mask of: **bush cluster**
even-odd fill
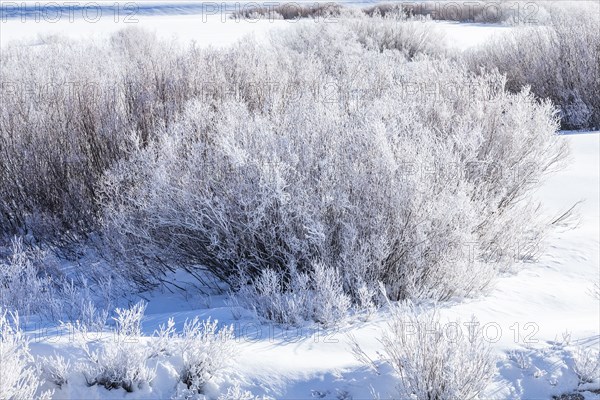
[[[538,98],[550,99],[560,110],[561,125],[563,129],[600,129],[600,31],[597,27],[600,23],[600,13],[597,6],[586,2],[575,6],[567,3],[563,6],[555,6],[551,8],[547,24],[540,26],[530,26],[518,28],[514,33],[501,36],[472,51],[467,54],[468,63],[473,71],[488,70],[496,70],[507,77],[507,89],[513,92],[517,92],[528,86]]]
[[[147,143],[152,140],[154,129],[166,123],[193,93],[188,87],[186,70],[176,68],[182,56],[175,44],[159,42],[153,35],[134,29],[115,33],[109,42],[81,42],[55,37],[34,45],[16,42],[3,47],[0,63],[2,74],[0,93],[3,105],[0,112],[0,235],[27,235],[61,246],[87,238],[98,227],[99,205],[96,200],[99,180],[106,170],[116,161],[126,156],[136,143]]]
[[[302,305],[304,317],[328,324],[340,318],[339,308],[351,304],[372,304],[380,281],[393,299],[418,298],[444,299],[481,293],[496,275],[520,259],[531,257],[542,230],[526,194],[566,156],[565,144],[556,135],[558,121],[553,105],[496,72],[475,71],[469,63],[449,59],[439,33],[426,24],[376,13],[372,16],[346,16],[335,24],[301,24],[274,34],[264,44],[248,38],[226,49],[183,48],[135,29],[118,32],[106,43],[83,43],[54,38],[33,47],[14,44],[2,52],[4,106],[0,118],[0,225],[3,234],[24,234],[63,246],[100,231],[105,256],[111,258],[115,275],[142,287],[153,286],[169,268],[204,269],[239,290],[252,287],[247,293],[258,313],[286,321],[287,309]],[[275,290],[279,304],[266,304],[264,293]],[[22,265],[24,280],[33,281],[34,269]],[[311,301],[297,301],[299,287],[311,294]],[[60,102],[52,95],[69,87]],[[327,278],[325,284],[316,279],[318,269]],[[277,285],[260,285],[276,275]],[[331,286],[341,295],[330,298]]]
[[[163,263],[206,269],[235,287],[262,280],[267,269],[279,275],[280,292],[290,290],[299,274],[312,274],[316,263],[339,272],[342,291],[357,301],[359,288],[384,283],[393,299],[422,297],[440,299],[480,293],[496,273],[523,256],[521,246],[540,239],[535,214],[522,199],[565,155],[564,143],[555,135],[558,125],[553,106],[525,91],[513,94],[505,91],[503,77],[497,74],[474,75],[460,65],[429,53],[427,45],[413,47],[418,35],[408,33],[407,40],[390,42],[378,29],[385,19],[366,18],[338,24],[304,25],[274,35],[268,45],[246,40],[225,51],[207,50],[199,53],[197,67],[212,85],[206,96],[190,101],[172,124],[156,133],[156,140],[113,166],[104,179],[103,194],[107,235],[127,259],[136,262],[129,270],[133,280],[144,282],[164,269]],[[450,254],[472,243],[474,256]],[[502,256],[494,263],[485,261],[498,255]]]

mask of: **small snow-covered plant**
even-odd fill
[[[188,388],[183,385],[178,385],[174,394],[172,395],[170,400],[207,400],[207,396],[201,394],[194,390]]]
[[[218,320],[213,320],[200,321],[197,316],[193,319],[185,322],[179,345],[183,361],[183,367],[180,374],[181,380],[190,389],[201,394],[204,389],[205,384],[224,368],[234,355],[234,343],[233,326],[218,328]]]
[[[567,329],[561,333],[561,335],[562,341],[561,339],[560,345],[564,347],[564,346],[568,346],[571,344],[572,340],[572,333]]]
[[[141,301],[129,308],[119,308],[115,309],[116,317],[113,317],[116,323],[116,332],[118,336],[128,338],[136,338],[142,336],[141,326],[141,322],[147,305]]]
[[[401,381],[400,390],[403,396],[412,397],[419,399],[477,399],[491,382],[495,372],[495,361],[491,354],[489,346],[476,328],[477,322],[472,319],[468,334],[464,335],[460,334],[462,326],[457,323],[458,328],[456,337],[449,338],[441,328],[440,320],[435,310],[427,313],[420,313],[412,304],[407,307],[393,307],[391,323],[382,338],[384,360],[391,364]]]
[[[17,313],[11,313],[0,307],[0,399],[23,400],[30,400],[36,397],[40,381],[36,373],[36,369],[30,364],[33,360],[29,348],[29,343],[19,325],[19,317]],[[45,392],[38,396],[42,398],[50,398],[50,392]]]
[[[6,260],[0,260],[0,306],[17,311],[23,315],[30,315],[34,313],[38,313],[44,316],[53,316],[59,310],[59,306],[53,296],[55,294],[54,281],[41,267],[45,258],[45,253],[38,249],[28,250],[20,237],[16,237],[11,240],[10,253]]]
[[[314,307],[313,316],[314,320],[326,326],[335,324],[345,317],[352,304],[350,296],[344,293],[342,277],[336,269],[332,268],[328,268],[324,265],[318,263],[313,266],[313,270],[311,274],[313,307]]]
[[[75,338],[75,342],[84,354],[84,359],[78,366],[85,378],[89,386],[97,385],[104,386],[107,390],[122,388],[127,392],[131,392],[150,384],[154,378],[156,373],[155,369],[149,368],[147,362],[151,355],[150,347],[141,340],[141,331],[140,324],[145,308],[145,304],[141,302],[128,309],[115,309],[116,317],[114,317],[117,326],[110,340],[101,340],[95,343],[90,343],[91,334],[86,326],[81,324],[66,324]]]
[[[514,350],[516,351],[511,351],[508,356],[510,360],[514,362],[519,368],[525,370],[525,369],[529,369],[532,365],[532,361],[530,356],[524,351],[518,351]]]
[[[326,326],[334,325],[345,318],[352,303],[350,297],[344,292],[342,278],[336,269],[316,263],[311,271],[304,273],[293,272],[289,277],[270,269],[263,270],[261,275],[249,285],[243,286],[235,296],[238,303],[244,304],[255,311],[259,317],[280,323],[287,326],[296,326],[308,320],[312,320]]]
[[[60,388],[68,383],[68,379],[71,368],[71,362],[59,354],[55,354],[52,356],[43,356],[36,358],[43,378],[47,381],[51,382]]]
[[[109,342],[105,342],[98,348],[92,349],[86,345],[83,347],[86,358],[86,362],[80,365],[81,370],[89,386],[99,385],[104,387],[108,390],[122,388],[127,392],[131,392],[149,385],[155,377],[156,371],[148,367],[146,363],[149,357],[148,351],[144,344],[132,342],[118,342],[114,344]]]
[[[312,299],[310,293],[310,278],[307,274],[295,273],[291,275],[285,288],[285,279],[283,274],[271,269],[266,269],[248,285],[241,286],[239,290],[235,295],[236,302],[243,305],[252,310],[260,317],[288,326],[298,325],[310,318],[312,314]]]
[[[357,294],[357,302],[355,306],[357,313],[362,314],[362,318],[366,321],[370,319],[377,309],[377,305],[375,301],[376,291],[370,288],[364,283],[362,285],[358,285]]]
[[[171,316],[166,324],[161,324],[158,329],[154,333],[152,339],[149,343],[150,349],[150,357],[157,357],[163,355],[167,356],[171,355],[173,350],[174,344],[174,339],[176,336],[175,323],[173,318]]]
[[[0,306],[18,311],[21,316],[28,316],[32,314],[53,320],[66,318],[71,321],[78,321],[91,329],[99,331],[103,329],[109,315],[108,310],[104,307],[110,305],[111,288],[109,279],[96,283],[92,288],[84,278],[78,283],[65,277],[63,272],[56,268],[57,260],[53,258],[50,252],[25,243],[22,237],[16,237],[11,240],[6,257],[0,258]],[[104,303],[102,308],[94,292],[106,290],[103,296]]]
[[[80,317],[79,322],[87,327],[92,330],[97,331],[102,331],[104,328],[108,319],[109,313],[107,309],[100,309],[95,305],[93,301],[89,300],[81,304]]]
[[[573,353],[573,369],[579,380],[580,384],[590,383],[594,383],[600,380],[600,351],[592,348],[585,348],[580,345]]]
[[[228,387],[226,392],[219,395],[218,400],[267,400],[269,397],[253,395],[252,392],[242,389],[238,383],[237,383],[232,386]]]
[[[59,295],[61,303],[61,310],[65,317],[71,322],[77,322],[85,326],[92,331],[102,331],[109,319],[109,309],[111,309],[111,299],[112,295],[111,291],[112,282],[108,280],[101,282],[96,286],[91,287],[87,280],[83,278],[80,283],[76,283],[72,280],[64,279],[59,282]],[[107,292],[99,299],[94,296],[95,292],[105,290]]]
[[[436,310],[428,311],[421,311],[411,303],[397,305],[391,305],[391,320],[380,340],[383,347],[379,360],[374,360],[365,353],[354,338],[352,344],[352,351],[359,360],[374,369],[378,369],[378,362],[385,362],[391,366],[399,378],[398,390],[401,398],[408,398],[422,400],[477,399],[491,382],[495,373],[495,361],[490,352],[490,347],[483,339],[476,327],[478,323],[474,320],[466,324],[454,323],[452,329],[442,326]],[[469,326],[468,333],[460,331],[465,326]]]

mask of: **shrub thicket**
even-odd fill
[[[600,28],[600,13],[597,6],[586,2],[582,4],[550,8],[548,25],[521,27],[511,34],[503,35],[468,53],[466,57],[473,71],[488,70],[496,70],[507,76],[507,89],[513,92],[517,92],[528,86],[537,97],[549,99],[560,108],[561,125],[563,129],[600,129]]]
[[[101,176],[115,161],[125,156],[135,143],[149,143],[156,127],[164,126],[192,94],[185,69],[179,68],[182,56],[174,44],[160,42],[150,34],[131,28],[114,34],[109,43],[77,42],[59,38],[32,45],[16,42],[3,47],[0,65],[2,72],[0,122],[0,234],[26,234],[61,245],[77,241],[98,227],[99,208],[96,199],[97,185]]]
[[[7,157],[0,158],[0,222],[4,234],[22,231],[63,244],[103,227],[102,236],[114,255],[115,273],[142,286],[154,284],[168,266],[207,270],[237,289],[255,284],[269,274],[278,276],[283,305],[299,280],[319,303],[307,302],[306,316],[331,324],[346,296],[355,303],[370,304],[378,282],[383,282],[393,299],[420,297],[441,299],[476,294],[487,286],[497,271],[530,254],[524,247],[540,240],[536,216],[524,197],[565,155],[564,143],[556,137],[557,121],[552,104],[508,85],[499,73],[475,73],[446,57],[440,35],[426,24],[374,15],[344,18],[335,24],[302,24],[275,34],[263,45],[248,38],[227,49],[180,48],[137,30],[118,32],[107,44],[71,42],[59,39],[34,47],[8,46],[2,57],[4,105],[0,118],[0,148]],[[46,87],[49,82],[61,87],[70,81],[81,82],[60,102],[44,91],[33,97],[14,87]],[[317,268],[340,288],[337,305],[314,278]],[[257,310],[278,310],[263,303]],[[263,301],[260,289],[252,298]]]
[[[340,272],[342,289],[356,301],[360,288],[384,282],[393,298],[424,297],[440,299],[474,294],[485,288],[496,272],[524,255],[522,245],[539,239],[534,213],[521,200],[565,154],[564,144],[556,135],[557,123],[551,103],[537,101],[527,90],[513,95],[505,91],[503,78],[495,73],[477,77],[455,63],[427,56],[428,50],[406,51],[413,44],[393,46],[372,45],[383,41],[376,25],[384,21],[373,17],[362,22],[364,29],[355,30],[356,22],[326,25],[303,25],[275,36],[268,45],[245,41],[225,51],[206,50],[199,55],[198,66],[211,86],[203,98],[191,101],[176,122],[156,134],[156,141],[132,154],[130,158],[113,166],[104,183],[105,220],[114,244],[136,267],[129,270],[133,279],[143,282],[163,269],[162,263],[206,269],[235,286],[259,279],[267,269],[281,275],[281,291],[289,290],[296,274],[312,273],[316,263]]]

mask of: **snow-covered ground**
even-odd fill
[[[290,23],[280,20],[276,21],[260,20],[251,22],[242,20],[237,22],[220,13],[205,12],[204,14],[182,14],[136,15],[129,18],[124,13],[115,21],[112,16],[106,16],[93,23],[83,18],[74,18],[71,22],[67,16],[55,22],[43,20],[23,22],[18,18],[8,19],[0,25],[0,44],[4,45],[16,39],[34,42],[41,37],[56,35],[62,35],[72,38],[100,38],[105,37],[116,31],[129,27],[137,27],[147,29],[156,33],[159,37],[169,39],[174,38],[189,42],[193,40],[200,46],[221,46],[230,44],[248,34],[254,34],[258,38],[271,28]]]
[[[485,395],[490,398],[546,399],[577,388],[577,379],[572,369],[572,350],[579,346],[598,349],[600,345],[600,303],[593,293],[599,280],[600,202],[600,132],[566,134],[561,138],[570,144],[572,161],[566,168],[551,176],[536,193],[549,217],[561,214],[578,201],[579,225],[571,229],[560,228],[550,231],[546,251],[534,262],[518,265],[518,274],[500,278],[488,295],[476,299],[441,305],[442,319],[468,321],[473,314],[486,329],[486,336],[497,352],[499,373],[494,384]],[[196,317],[218,319],[221,324],[233,324],[238,344],[237,356],[225,373],[211,384],[207,394],[216,395],[235,382],[256,395],[267,395],[278,399],[343,398],[363,399],[372,398],[374,392],[385,398],[394,397],[396,381],[390,369],[379,375],[360,364],[349,350],[348,333],[352,333],[368,353],[373,354],[382,347],[378,339],[388,320],[387,310],[380,310],[369,322],[351,321],[336,329],[325,330],[313,327],[291,330],[257,321],[250,312],[231,308],[223,296],[209,296],[195,292],[174,294],[165,290],[145,295],[148,305],[143,323],[144,334],[150,335],[172,316],[178,329],[186,319]],[[227,45],[249,33],[259,37],[272,29],[287,26],[291,22],[262,20],[258,22],[223,20],[220,15],[210,15],[204,20],[198,15],[151,14],[138,16],[136,25],[154,30],[162,37],[177,37],[186,41],[194,40],[200,45]],[[0,24],[0,42],[3,46],[16,39],[35,40],[39,35],[60,34],[83,38],[106,34],[128,25],[105,18],[93,24],[83,20],[36,23],[10,19]],[[127,394],[121,389],[111,391],[97,387],[87,387],[80,377],[55,392],[55,398],[86,399],[99,398],[165,398],[172,394],[176,384],[175,366],[165,363],[157,366],[158,375],[151,389]],[[460,48],[473,46],[511,28],[503,26],[449,23],[431,23],[445,31],[450,44]],[[73,355],[71,337],[54,329],[46,330],[30,324],[27,332],[33,338],[32,349],[34,355],[49,355],[56,351],[69,358]],[[598,398],[598,394],[584,392],[586,399]]]
[[[99,2],[104,6],[96,13],[92,7],[85,11],[66,8],[57,13],[45,12],[32,8],[29,13],[24,13],[22,8],[18,15],[17,10],[6,6],[0,26],[0,45],[4,45],[16,39],[32,43],[36,43],[49,36],[62,35],[72,38],[101,38],[121,29],[129,27],[139,27],[156,33],[160,38],[169,39],[173,38],[186,42],[194,42],[199,46],[227,46],[249,34],[253,35],[259,40],[274,28],[282,28],[315,21],[230,19],[231,12],[244,6],[236,2],[224,2],[230,5],[220,9],[215,8],[216,2],[199,3],[195,2],[163,4],[162,2],[136,2],[138,8],[127,8],[128,2],[113,3],[121,6]],[[480,44],[494,35],[509,31],[512,27],[498,24],[461,23],[442,21],[427,22],[432,29],[439,29],[443,31],[450,46],[463,49]],[[371,3],[367,1],[346,1],[342,3],[352,6],[363,6]],[[316,23],[336,23],[334,18],[330,18]]]

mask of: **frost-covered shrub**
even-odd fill
[[[112,300],[116,292],[113,286],[111,277],[101,279],[93,284],[88,282],[86,278],[82,276],[75,276],[79,279],[77,283],[72,279],[64,278],[57,282],[57,292],[55,296],[60,303],[61,313],[61,320],[73,322],[77,321],[80,324],[94,331],[99,331],[103,330],[109,318],[109,311],[112,307]],[[86,272],[90,272],[93,268],[88,268]]]
[[[421,20],[408,19],[401,15],[392,14],[385,17],[376,16],[371,18],[350,16],[336,20],[334,29],[331,24],[318,24],[304,23],[297,26],[292,35],[277,31],[271,39],[278,47],[283,46],[289,50],[293,50],[323,59],[332,69],[341,63],[334,58],[343,53],[356,53],[362,47],[370,51],[382,52],[386,50],[396,50],[406,57],[410,59],[419,55],[442,56],[446,53],[445,38],[441,30],[436,27],[435,23],[426,18]]]
[[[463,336],[455,342],[449,340],[441,330],[431,331],[438,319],[432,316],[414,317],[409,322],[402,316],[395,318],[391,326],[391,332],[384,334],[382,341],[386,358],[400,378],[402,395],[422,399],[477,399],[491,382],[495,372],[495,362],[479,332],[474,332],[472,337]],[[405,321],[418,328],[414,335],[406,331]]]
[[[260,276],[253,280],[250,285],[245,285],[241,287],[236,295],[237,302],[255,311],[258,316],[289,326],[295,326],[307,321],[313,320],[324,325],[332,325],[342,320],[346,315],[351,305],[351,298],[344,292],[342,279],[338,271],[316,263],[311,272],[305,273],[295,272],[288,278],[281,273],[270,269],[263,270]]]
[[[141,322],[146,308],[146,304],[140,301],[129,308],[119,308],[115,309],[116,316],[113,318],[116,324],[116,332],[118,336],[129,337],[139,337],[142,335],[141,328]]]
[[[218,321],[200,321],[197,317],[192,320],[186,321],[178,345],[183,361],[183,366],[180,374],[182,382],[191,390],[201,394],[205,385],[209,381],[225,367],[235,354],[233,326],[218,328]]]
[[[266,400],[270,398],[263,396],[258,396],[254,395],[249,391],[244,390],[236,383],[234,386],[228,387],[226,392],[220,395],[217,400]]]
[[[491,382],[495,374],[495,361],[491,354],[489,345],[482,336],[477,322],[473,320],[465,324],[458,321],[451,326],[442,324],[436,311],[421,311],[411,304],[391,305],[391,314],[390,321],[380,340],[383,347],[379,360],[374,361],[361,349],[359,344],[354,340],[352,344],[352,350],[356,357],[371,367],[378,368],[380,361],[391,365],[400,381],[398,387],[400,398],[407,398],[423,400],[462,399],[475,399],[480,397]]]
[[[573,369],[577,376],[580,384],[597,383],[600,379],[600,351],[592,348],[584,348],[583,346],[576,349],[573,353]]]
[[[122,271],[138,282],[160,274],[165,264],[206,269],[235,288],[278,275],[275,291],[300,294],[292,285],[309,287],[315,263],[338,271],[344,292],[357,303],[364,286],[372,291],[381,280],[392,298],[445,298],[475,295],[485,289],[498,271],[506,270],[517,261],[532,256],[525,245],[537,245],[540,235],[535,206],[525,200],[530,190],[565,157],[565,144],[556,134],[558,125],[553,106],[525,91],[513,94],[504,90],[504,79],[498,74],[473,75],[459,64],[415,54],[412,58],[395,48],[382,50],[362,44],[351,23],[306,25],[278,34],[266,45],[247,40],[224,51],[206,50],[198,55],[198,67],[211,84],[202,97],[189,102],[176,121],[156,134],[156,140],[115,165],[107,175],[102,189],[107,236],[123,259],[132,263]],[[303,303],[292,296],[291,304]]]
[[[103,330],[108,320],[109,312],[107,308],[98,308],[95,303],[88,299],[89,300],[76,302],[74,308],[77,313],[69,315],[69,321],[74,321],[91,330],[99,331]],[[76,307],[79,304],[81,308]]]
[[[155,126],[162,126],[174,115],[192,91],[184,67],[176,71],[171,66],[182,63],[180,51],[171,43],[162,43],[151,35],[133,28],[116,33],[108,42],[70,40],[62,38],[33,45],[10,43],[3,47],[0,67],[2,71],[0,127],[0,234],[27,234],[61,245],[85,238],[96,226],[99,209],[95,198],[98,181],[106,169],[136,145],[145,143],[149,140]]]
[[[4,105],[0,120],[0,145],[4,151],[0,163],[0,228],[4,234],[26,233],[62,245],[85,237],[96,228],[99,211],[96,199],[98,180],[107,168],[137,146],[144,147],[157,129],[169,123],[179,112],[187,99],[202,95],[207,82],[216,82],[203,75],[204,66],[197,68],[195,48],[186,53],[172,43],[165,43],[135,28],[115,33],[108,43],[80,42],[60,38],[33,46],[10,45],[3,49],[2,65],[3,81],[0,89]],[[428,47],[439,40],[418,40]]]
[[[138,389],[145,387],[151,383],[155,376],[156,371],[146,365],[148,358],[148,350],[141,344],[133,342],[121,342],[115,343],[105,343],[100,349],[92,349],[86,345],[82,347],[85,353],[86,361],[79,364],[80,369],[84,375],[86,381],[89,386],[99,385],[104,387],[108,390],[122,388],[128,392],[132,392]]]
[[[407,19],[402,21],[398,19],[404,17],[392,15],[385,17],[361,18],[351,19],[347,22],[343,21],[340,23],[348,23],[352,31],[356,32],[359,42],[368,49],[382,52],[386,50],[397,50],[403,53],[410,59],[420,54],[424,54],[432,56],[442,56],[446,55],[445,37],[435,24],[428,19],[415,20]]]
[[[28,340],[20,328],[18,314],[9,313],[0,306],[0,366],[1,370],[0,385],[0,399],[29,400],[34,398],[49,399],[51,394],[50,392],[44,392],[36,396],[39,386],[40,380],[36,373],[36,369],[31,365],[33,358],[30,353]]]
[[[217,400],[272,400],[273,398],[266,396],[258,396],[254,395],[249,391],[244,390],[240,388],[239,384],[236,383],[235,385],[228,387],[226,392],[222,393],[218,396]],[[172,396],[171,400],[208,400],[210,397],[193,390],[178,387],[174,396]]]
[[[115,309],[116,317],[114,317],[116,328],[108,341],[101,341],[97,343],[90,343],[89,339],[93,337],[85,326],[78,324],[67,324],[68,329],[75,339],[76,343],[83,353],[83,357],[77,367],[83,374],[89,386],[100,385],[109,390],[123,388],[126,392],[131,392],[149,385],[155,377],[156,371],[146,365],[151,355],[151,348],[145,343],[141,341],[141,332],[140,325],[145,307],[141,302],[128,309]]]
[[[173,354],[174,343],[174,339],[176,335],[174,318],[169,318],[166,324],[161,324],[158,329],[154,333],[152,339],[149,344],[151,349],[150,352],[150,358],[162,356],[169,356]]]
[[[56,354],[55,355],[46,357],[43,356],[36,359],[43,379],[52,383],[61,388],[68,383],[69,375],[71,368],[71,362],[60,355]]]
[[[310,286],[310,277],[306,274],[293,274],[290,281],[284,289],[285,276],[271,269],[266,269],[248,285],[243,285],[235,296],[237,303],[254,310],[258,316],[286,325],[294,326],[311,319],[313,308]]]
[[[369,16],[386,16],[402,14],[408,17],[426,17],[438,21],[476,22],[481,23],[500,23],[510,25],[539,23],[548,14],[542,2],[535,2],[522,0],[512,2],[484,1],[454,2],[437,2],[429,1],[409,2],[383,3],[364,8],[363,12]]]
[[[55,297],[57,291],[54,278],[50,275],[45,267],[46,253],[36,248],[27,249],[21,238],[13,238],[11,242],[9,253],[4,260],[0,257],[0,307],[17,311],[23,315],[29,315],[37,313],[47,316],[54,316],[60,309],[60,299]]]
[[[362,284],[359,279],[356,285],[357,288],[356,293],[355,310],[360,316],[364,321],[369,320],[372,315],[376,312],[377,308],[377,293],[374,288],[370,287],[363,281]]]
[[[590,3],[582,2],[584,4],[555,6],[550,11],[550,18],[548,26],[522,27],[491,40],[478,49],[471,51],[467,57],[473,71],[479,71],[482,67],[488,70],[497,70],[508,77],[507,88],[513,92],[518,92],[528,85],[537,97],[550,99],[560,107],[562,128],[567,129],[600,128],[600,31],[597,27],[600,23],[600,14],[597,8]]]
[[[312,293],[312,299],[314,306],[314,310],[313,319],[325,325],[330,325],[344,318],[351,305],[351,298],[343,292],[343,280],[340,275],[338,270],[332,268],[328,268],[320,264],[313,265],[313,270],[310,275],[312,280],[312,285],[314,289]]]
[[[260,6],[255,3],[245,4],[241,6],[238,4],[239,9],[233,12],[229,17],[237,20],[242,19],[251,21],[261,19],[268,19],[272,20],[276,19],[293,20],[297,20],[301,18],[308,18],[331,22],[336,22],[339,16],[348,11],[342,5],[332,2],[320,4],[316,3],[309,5],[303,5],[299,3],[291,2],[286,3],[273,3],[269,6]]]
[[[339,22],[340,18],[364,14],[370,17],[425,17],[441,21],[517,24],[522,23],[536,23],[547,14],[542,2],[534,2],[522,0],[509,3],[483,0],[484,1],[456,2],[435,2],[431,1],[382,3],[360,9],[350,8],[334,2],[306,5],[294,2],[280,3],[274,3],[269,6],[260,6],[250,3],[241,7],[231,14],[231,18],[251,20],[265,19],[274,20],[280,19],[289,20],[297,20],[303,18],[308,18],[327,23]]]
[[[147,389],[155,379],[157,362],[167,361],[177,365],[181,365],[180,378],[187,390],[178,390],[178,398],[204,398],[195,395],[202,393],[205,385],[224,368],[235,355],[235,346],[232,326],[219,328],[217,321],[200,321],[197,317],[186,321],[181,334],[175,331],[175,321],[171,318],[150,337],[142,337],[141,322],[146,306],[142,301],[128,308],[116,308],[114,317],[115,327],[110,331],[93,331],[79,322],[62,324],[80,353],[72,370],[83,375],[88,386],[101,386],[109,390],[120,389],[131,392],[141,389]],[[61,386],[67,383],[70,363],[60,356],[39,358],[42,374],[49,381]]]
[[[108,317],[108,309],[113,292],[110,279],[103,279],[90,286],[83,277],[77,284],[71,279],[66,277],[63,271],[58,268],[58,260],[48,251],[43,251],[37,246],[25,243],[22,237],[15,237],[11,241],[4,256],[0,246],[0,306],[17,311],[23,316],[35,315],[44,319],[78,321],[90,328],[102,329]]]

